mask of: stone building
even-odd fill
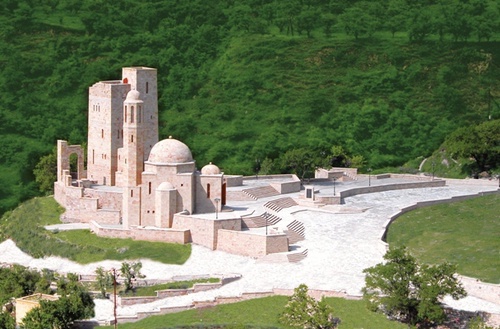
[[[90,223],[93,231],[100,235],[114,237],[129,237],[138,239],[186,243],[191,242],[199,243],[214,249],[223,242],[218,240],[218,230],[241,231],[241,219],[237,218],[216,220],[189,217],[194,214],[218,213],[226,203],[226,193],[227,179],[217,166],[211,163],[198,171],[190,149],[183,143],[171,137],[158,142],[157,70],[145,67],[122,68],[122,80],[98,82],[89,88],[87,162],[84,170],[84,149],[78,145],[71,145],[60,139],[57,146],[58,157],[57,180],[54,187],[54,198],[66,209],[62,221]],[[278,251],[288,251],[286,235],[273,250]],[[71,169],[71,156],[75,156],[76,168]],[[264,245],[274,245],[263,241]]]

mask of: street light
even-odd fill
[[[367,169],[367,170],[369,177],[369,186],[371,186],[371,173],[372,169],[370,168]]]
[[[336,189],[336,183],[337,177],[333,177],[333,196],[336,196],[336,192],[335,187]]]
[[[110,270],[112,271],[113,279],[114,297],[114,313],[113,311],[114,317],[114,328],[116,329],[117,327],[117,315],[116,311],[117,307],[117,302],[116,297],[117,299],[117,283],[116,279],[117,275],[115,267]]]
[[[216,219],[218,219],[218,205],[220,201],[220,200],[219,198],[215,198],[214,200],[216,204],[216,210],[215,208],[216,215]]]

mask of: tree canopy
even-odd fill
[[[466,296],[466,292],[455,275],[455,266],[447,263],[433,266],[418,263],[414,257],[410,255],[404,247],[390,248],[384,256],[385,262],[364,270],[366,274],[363,294],[371,309],[382,311],[392,317],[414,325],[418,323],[440,323],[444,320],[445,316],[440,300],[447,295],[451,295],[455,300]]]

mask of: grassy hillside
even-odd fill
[[[292,2],[284,8],[278,0],[226,1],[141,1],[47,1],[21,0],[1,2],[0,7],[0,132],[0,213],[39,193],[33,181],[33,169],[41,156],[50,153],[57,139],[65,139],[72,143],[84,143],[86,139],[87,88],[97,81],[119,78],[122,66],[142,65],[159,68],[160,138],[172,135],[190,145],[200,167],[212,160],[227,173],[252,174],[256,160],[273,159],[277,173],[289,170],[281,157],[289,149],[303,147],[311,149],[315,155],[325,157],[333,145],[341,145],[350,155],[363,155],[366,167],[376,168],[403,164],[410,159],[431,154],[450,132],[458,128],[500,117],[500,76],[498,23],[484,33],[484,26],[471,26],[466,36],[452,29],[454,20],[437,15],[444,9],[436,5],[418,6],[402,1],[397,9],[398,20],[409,24],[390,25],[392,10],[385,1],[365,2]],[[430,34],[415,34],[413,16],[422,12],[433,14],[446,28],[440,36],[436,25]],[[495,17],[487,22],[498,21],[496,1],[486,1],[484,8],[454,8],[468,11],[472,17]],[[370,24],[359,31],[348,24],[351,7],[368,6],[364,11]],[[449,6],[459,5],[459,1],[451,1]]]

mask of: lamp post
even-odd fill
[[[371,173],[372,169],[370,168],[367,169],[367,170],[369,178],[369,186],[371,186]]]
[[[116,276],[117,278],[116,269],[114,268],[112,268],[113,281],[114,295],[114,301],[113,299],[114,307],[113,313],[114,315],[114,328],[116,329],[117,327],[117,315],[116,311],[117,307],[117,300],[116,302],[117,294],[117,285]]]
[[[215,213],[216,211],[216,219],[218,219],[218,205],[220,201],[220,200],[219,198],[215,198],[214,200],[216,204]]]
[[[336,188],[335,190],[336,186],[336,183],[337,177],[333,177],[333,196],[336,196]]]
[[[267,238],[268,232],[268,217],[266,214],[265,218],[266,222],[265,224],[266,228],[265,233]]]
[[[432,180],[434,180],[435,170],[435,160],[433,160],[432,163]]]

